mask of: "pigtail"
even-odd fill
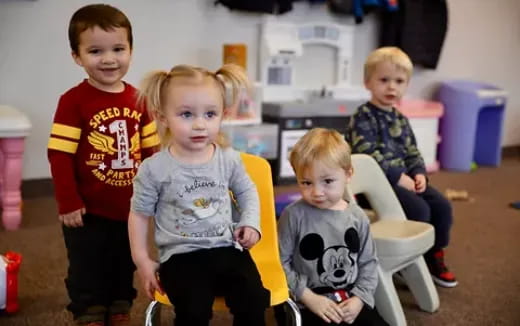
[[[234,64],[225,64],[219,69],[215,73],[216,78],[221,84],[224,91],[224,107],[227,108],[235,104],[238,99],[239,101],[239,96],[245,92],[250,95],[251,84],[244,70],[241,66]]]
[[[249,95],[251,90],[251,84],[243,68],[235,64],[226,64],[219,68],[214,74],[221,88],[223,98],[224,110],[227,110],[239,101],[241,96]],[[231,146],[229,139],[225,133],[221,131],[216,139],[217,144],[224,148]]]
[[[162,92],[165,88],[169,80],[169,72],[159,70],[151,72],[145,77],[141,83],[138,99],[138,103],[141,105],[145,104],[150,117],[152,117],[156,122],[161,143],[162,146],[168,146],[171,137],[171,133],[159,120],[163,113],[162,110],[163,103],[162,98]]]

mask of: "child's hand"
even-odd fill
[[[305,289],[302,295],[301,300],[304,305],[315,314],[328,323],[335,322],[333,323],[339,324],[343,319],[343,312],[339,305],[330,299],[322,295],[315,294],[311,289]]]
[[[157,273],[159,266],[157,262],[150,259],[144,260],[146,261],[140,262],[137,266],[137,270],[146,294],[151,300],[154,300],[154,295],[156,290],[162,294],[164,293],[160,285],[157,277]]]
[[[415,192],[416,190],[415,181],[410,177],[404,173],[402,173],[400,178],[398,182],[398,185],[410,191]]]
[[[416,176],[415,174],[415,189],[417,193],[421,193],[425,191],[426,187],[426,179],[425,175],[421,174],[417,174]]]
[[[343,314],[343,319],[342,319],[345,323],[352,324],[355,320],[359,314],[364,304],[362,300],[358,297],[354,296],[340,303],[339,305],[342,310]]]
[[[60,222],[62,222],[65,226],[70,227],[82,227],[83,225],[83,221],[82,216],[86,213],[85,208],[81,208],[72,212],[64,214],[60,214],[59,217]]]
[[[248,249],[252,248],[259,240],[260,236],[258,232],[258,231],[251,227],[247,226],[243,226],[236,229],[235,230],[233,236],[234,236],[234,240],[238,242],[243,248]]]

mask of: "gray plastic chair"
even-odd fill
[[[375,303],[378,311],[389,324],[395,326],[405,326],[407,322],[392,279],[394,273],[400,271],[403,277],[421,309],[428,312],[435,312],[439,306],[439,300],[437,292],[423,257],[424,253],[434,245],[434,229],[430,224],[408,220],[389,182],[378,164],[371,156],[364,154],[353,154],[352,161],[354,171],[351,183],[347,186],[346,199],[355,201],[355,195],[361,193],[365,195],[376,215],[376,219],[371,225],[371,232],[376,244],[377,254],[379,261],[378,272],[379,282],[375,295]]]

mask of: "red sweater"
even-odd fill
[[[102,91],[92,86],[85,80],[61,96],[55,115],[48,146],[48,156],[55,188],[55,193],[60,214],[69,213],[83,207],[89,213],[116,220],[127,221],[132,193],[132,180],[141,161],[152,154],[159,142],[155,123],[149,117],[146,110],[136,105],[137,90],[125,82],[125,90],[120,93],[111,93]]]

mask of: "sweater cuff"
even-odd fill
[[[396,167],[392,167],[387,170],[386,175],[391,185],[393,186],[397,185],[398,182],[401,176],[401,175],[405,170],[404,168]]]
[[[58,210],[60,215],[63,214],[67,214],[75,211],[85,207],[85,206],[82,200],[78,198],[79,199],[74,199],[68,198],[70,199],[58,201]]]
[[[360,288],[356,287],[354,287],[351,291],[351,293],[361,299],[364,303],[365,304],[374,309],[375,301],[374,297],[370,295],[365,291]]]
[[[425,177],[427,173],[425,168],[423,167],[416,167],[412,169],[408,173],[410,177],[414,178],[416,175],[421,174],[425,175]]]

